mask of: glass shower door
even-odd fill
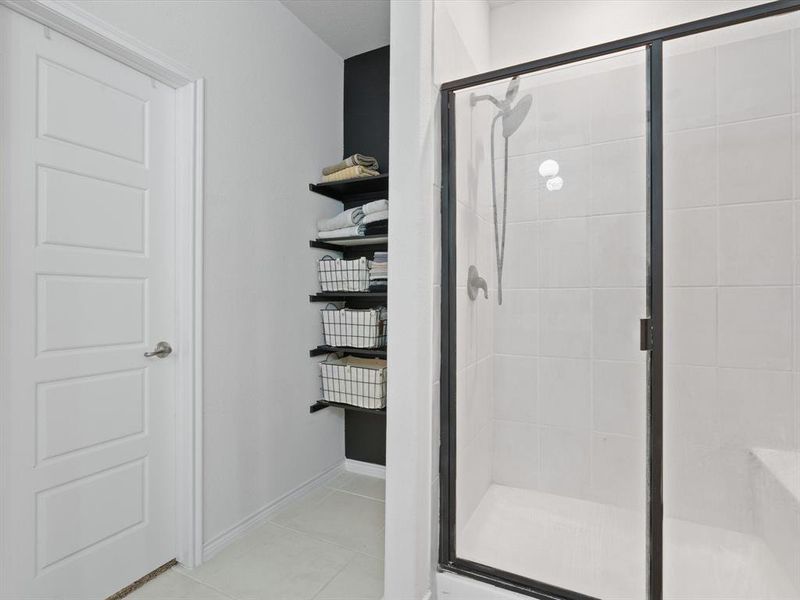
[[[800,233],[800,153],[800,13],[794,12],[673,40],[664,43],[664,550],[664,595],[665,599],[752,600],[800,598],[800,347],[800,266],[798,237]]]
[[[646,448],[647,356],[640,349],[640,319],[647,316],[647,75],[644,48],[455,92],[455,316],[456,330],[455,401],[455,521],[453,525],[456,557],[563,596],[643,599],[646,595]]]

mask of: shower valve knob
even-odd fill
[[[469,298],[474,301],[478,295],[478,290],[482,289],[484,293],[484,297],[488,300],[488,286],[486,280],[482,277],[480,277],[477,268],[473,265],[469,266],[468,274],[467,289]]]

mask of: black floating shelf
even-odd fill
[[[345,248],[367,246],[378,246],[385,247],[388,243],[388,235],[374,235],[372,236],[365,236],[345,238],[339,238],[320,240],[310,240],[309,247],[330,250],[339,251]]]
[[[377,176],[350,179],[316,184],[309,184],[309,190],[317,193],[337,200],[344,201],[352,200],[371,195],[376,197],[382,193],[388,193],[388,188],[389,174],[381,174]]]
[[[375,349],[370,349],[347,347],[341,347],[325,345],[321,345],[309,351],[310,356],[313,357],[325,354],[336,353],[343,353],[360,357],[373,357],[386,358],[387,352],[385,348]]]
[[[309,296],[310,302],[320,302],[343,301],[356,299],[378,301],[385,301],[387,298],[387,292],[319,292]]]
[[[309,412],[314,413],[329,407],[336,407],[358,412],[369,413],[381,415],[386,415],[386,409],[369,409],[342,403],[331,402],[320,400],[311,406]]]

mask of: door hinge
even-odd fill
[[[651,351],[653,348],[653,336],[652,323],[650,318],[640,319],[640,351]]]

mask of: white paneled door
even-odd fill
[[[144,357],[160,341],[175,343],[176,325],[175,265],[175,91],[130,68],[0,6],[0,42],[3,152],[2,193],[2,415],[4,428],[2,549],[5,571],[0,587],[4,600],[91,600],[104,598],[175,557],[175,356]]]

